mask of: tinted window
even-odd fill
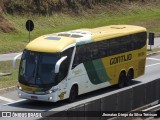
[[[73,68],[77,65],[81,63],[97,59],[105,57],[122,53],[127,52],[138,49],[142,48],[146,43],[146,32],[141,32],[143,33],[138,33],[125,36],[114,38],[106,40],[105,40],[98,42],[89,43],[84,45],[77,46],[76,51],[76,52],[73,64]]]
[[[138,33],[135,35],[131,35],[131,38],[134,43],[134,49],[140,49],[141,48],[146,44],[147,34],[148,33],[144,32],[142,33]]]
[[[61,53],[61,57],[66,56],[67,56],[67,59],[63,61],[60,67],[59,76],[59,80],[62,80],[67,76],[70,63],[72,55],[73,50],[73,46],[72,48],[70,48],[66,50]]]

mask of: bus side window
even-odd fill
[[[77,46],[75,55],[72,67],[72,69],[81,63],[83,63],[89,61],[93,59],[92,54],[92,46],[90,43],[88,44]]]
[[[127,45],[128,51],[126,52],[134,50],[134,41],[132,39],[132,35],[128,35],[127,37],[126,35],[126,41],[128,42]]]
[[[81,46],[77,46],[76,49],[76,50],[73,62],[72,69],[77,66],[77,65],[81,63],[82,58],[81,57]]]
[[[139,39],[138,38],[136,34],[132,34],[131,37],[131,38],[134,43],[134,50],[141,48],[140,47]]]
[[[86,62],[93,60],[93,54],[92,56],[93,52],[93,44],[89,43],[90,44],[86,44],[86,49],[87,47],[86,51],[86,55],[85,53],[86,59],[85,63]]]
[[[112,55],[115,55],[120,53],[120,49],[122,48],[118,48],[122,46],[119,46],[119,44],[118,40],[114,38],[115,39],[111,39],[109,44],[110,50],[109,48],[110,53],[108,54]]]
[[[69,67],[70,64],[73,51],[74,48],[73,47],[66,50],[61,53],[61,57],[66,56],[67,56],[67,59],[63,61],[61,65],[60,64],[59,78],[61,80],[62,80],[66,77],[68,73]]]
[[[144,33],[139,33],[138,32],[137,37],[140,42],[140,47],[143,48],[141,47],[145,46],[147,38],[146,32],[142,32]]]
[[[87,46],[85,45],[81,46],[80,47],[79,53],[80,57],[79,55],[80,60],[79,64],[82,63],[86,62],[88,58],[87,57]]]
[[[75,53],[74,59],[72,67],[73,69],[78,63],[78,59],[79,59],[77,55],[77,53]]]
[[[119,45],[123,46],[121,48],[121,52],[120,50],[121,53],[131,51],[132,49],[130,40],[130,36],[129,35],[127,36],[120,37]]]
[[[69,66],[68,63],[68,61],[66,60],[64,61],[63,61],[60,67],[59,76],[59,82],[64,79],[67,75]]]
[[[101,45],[104,50],[104,56],[102,57],[106,57],[109,56],[109,40],[105,40]]]

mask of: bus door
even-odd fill
[[[68,75],[67,77],[68,71],[68,67],[67,63],[68,65],[67,60],[66,60],[62,62],[60,67],[58,75],[58,79],[60,82],[59,87],[58,85],[59,89],[59,95],[58,95],[60,99],[60,100],[64,99],[67,89],[67,79]]]
[[[68,78],[69,72],[71,68],[70,67],[72,55],[74,47],[72,47],[66,50],[61,53],[61,56],[64,57],[66,56],[67,58],[61,63],[58,75],[59,76],[59,80],[62,82],[59,84],[59,90],[60,94],[59,92],[60,99],[63,99],[64,98],[67,91],[68,84],[67,86],[68,82],[67,80]]]

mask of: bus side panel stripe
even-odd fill
[[[99,84],[100,83],[97,72],[96,71],[92,61],[90,61],[85,63],[84,64],[85,68],[87,72],[89,78],[91,82],[91,83],[95,84]]]
[[[101,59],[97,60],[91,61],[84,63],[84,65],[86,70],[89,78],[91,82],[91,83],[96,84],[98,84],[109,81],[110,79],[107,74],[103,64],[101,60]]]
[[[102,61],[100,60],[102,59],[97,59],[99,60],[94,60],[93,63],[96,71],[99,77],[99,79],[102,83],[110,80],[110,78],[108,76]]]

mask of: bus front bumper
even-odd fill
[[[33,100],[42,101],[53,102],[57,102],[58,100],[57,96],[57,92],[56,92],[49,94],[43,94],[41,95],[37,94],[33,94],[29,93],[19,90],[18,91],[18,95],[20,98]]]

